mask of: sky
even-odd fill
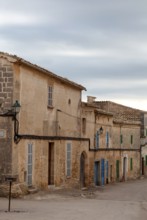
[[[19,56],[31,62],[47,69],[59,75],[74,81],[86,87],[87,91],[82,93],[84,102],[87,96],[95,96],[97,101],[113,101],[125,105],[147,111],[147,0],[12,0],[0,1],[0,51],[5,52]]]

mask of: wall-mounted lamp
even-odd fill
[[[2,114],[0,114],[0,117],[12,117],[12,119],[14,122],[14,142],[17,143],[18,143],[18,136],[19,126],[19,122],[17,118],[17,114],[20,112],[20,108],[21,106],[18,101],[17,99],[13,105],[12,105],[11,109],[6,112]]]
[[[103,129],[104,128],[100,127],[99,132],[99,134],[102,134],[103,133]]]

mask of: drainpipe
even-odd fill
[[[60,109],[56,109],[56,136],[58,136],[58,132],[59,128],[58,124],[59,122],[59,118],[57,117],[59,117],[58,113],[62,111]]]

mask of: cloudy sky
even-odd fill
[[[87,88],[87,92],[83,92],[83,100],[88,95],[97,97],[97,100],[109,100],[124,104],[133,107],[147,110],[147,0],[12,0],[0,1],[0,51],[6,52],[17,55],[31,62],[39,65],[57,74],[81,84]]]

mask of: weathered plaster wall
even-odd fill
[[[91,171],[89,170],[88,149],[88,143],[86,142],[72,141],[52,141],[54,149],[54,183],[51,185],[69,187],[75,186],[79,186],[80,178],[80,157],[82,152],[84,152],[87,156],[85,159],[85,181],[88,186],[89,182],[89,174]],[[27,159],[28,149],[28,144],[32,142],[33,148],[33,158],[32,165],[33,163],[32,178],[32,184],[40,188],[47,188],[48,186],[48,181],[49,169],[48,165],[49,161],[49,141],[29,140],[22,140],[18,145],[19,153],[18,170],[19,176],[19,180],[22,184],[27,182],[27,175],[28,169],[27,165],[28,163]],[[66,147],[67,143],[71,143],[71,176],[67,177],[66,174]]]
[[[57,135],[80,136],[80,121],[78,118],[80,115],[80,105],[81,91],[74,88],[66,84],[61,83],[59,80],[53,78],[29,68],[22,66],[20,67],[21,75],[20,73],[21,89],[21,96],[20,98],[22,106],[20,116],[20,131],[22,134],[45,135]],[[48,85],[53,85],[53,107],[48,107]],[[59,108],[60,112],[56,110]]]

